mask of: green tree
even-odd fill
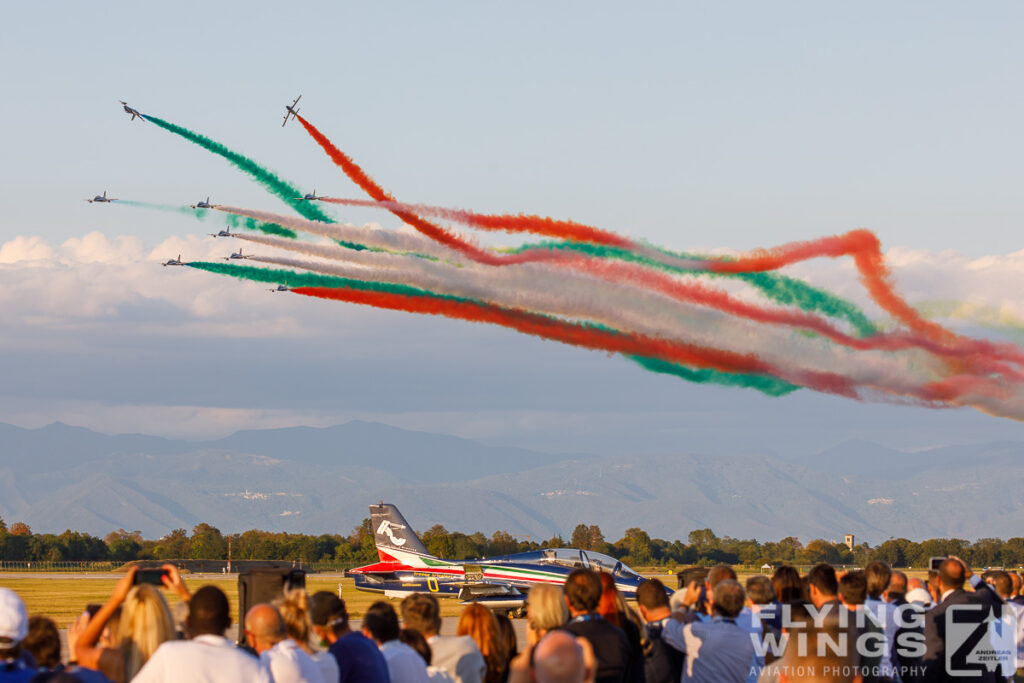
[[[159,540],[155,549],[155,554],[158,559],[180,559],[189,557],[189,541],[187,531],[181,527],[173,530]]]
[[[574,529],[571,536],[570,543],[570,547],[586,550],[592,550],[589,526],[582,524],[578,524]]]
[[[201,523],[193,527],[189,550],[190,557],[197,559],[225,560],[227,556],[227,543],[220,530],[206,523]]]

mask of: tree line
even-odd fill
[[[653,538],[641,528],[629,528],[618,541],[608,541],[598,525],[578,524],[567,541],[558,535],[543,541],[519,538],[501,530],[492,534],[452,532],[437,524],[419,535],[430,553],[445,559],[460,560],[529,551],[547,547],[571,547],[607,554],[633,566],[658,566],[672,569],[679,566],[725,564],[752,566],[790,564],[806,565],[823,562],[839,565],[862,565],[878,559],[894,567],[926,567],[930,557],[954,554],[979,567],[1024,567],[1024,538],[967,540],[943,538],[915,542],[902,538],[888,540],[875,547],[863,542],[850,549],[844,544],[818,538],[802,544],[795,536],[771,542],[717,536],[710,528],[690,531],[685,541]],[[229,549],[233,560],[267,560],[341,563],[355,565],[375,562],[377,557],[370,520],[366,518],[347,535],[333,534],[310,535],[253,530],[227,535],[212,525],[200,522],[190,531],[179,528],[158,539],[144,539],[139,531],[116,530],[102,538],[68,530],[60,534],[37,534],[21,521],[8,526],[0,518],[0,561],[116,561],[184,559],[228,560]]]

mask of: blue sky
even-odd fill
[[[283,208],[222,160],[119,111],[118,100],[207,134],[275,169],[304,188],[351,197],[359,194],[297,126],[279,127],[284,104],[302,92],[302,111],[401,199],[495,211],[526,211],[586,221],[677,248],[752,248],[868,226],[890,247],[1001,256],[1020,249],[1024,100],[1019,84],[1021,7],[1019,3],[479,3],[111,3],[93,4],[6,3],[0,13],[3,160],[0,164],[0,244],[23,234],[57,245],[90,232],[137,237],[147,248],[207,231],[185,218],[81,202],[105,189],[117,197],[182,204],[205,198],[238,205]],[[672,447],[687,416],[713,405],[797,430],[809,409],[832,417],[837,425],[821,445],[854,431],[867,436],[910,430],[900,445],[931,429],[961,440],[1016,435],[1017,424],[958,411],[956,420],[919,410],[804,396],[775,402],[730,390],[697,388],[640,372],[627,363],[471,326],[239,295],[240,285],[148,266],[145,276],[157,290],[182,286],[192,298],[161,308],[144,294],[92,315],[9,313],[5,353],[14,371],[0,402],[0,420],[36,425],[59,417],[110,430],[159,426],[161,410],[239,410],[249,416],[196,429],[315,419],[323,423],[365,414],[408,424],[563,449],[646,443],[654,450]],[[307,333],[286,361],[267,361],[291,319]],[[374,212],[335,212],[341,220],[398,223]],[[323,322],[323,315],[359,322],[359,331]],[[261,338],[258,326],[268,310],[278,326]],[[326,385],[318,368],[333,361],[338,375]],[[221,329],[191,325],[223,313]],[[331,343],[357,337],[361,352]],[[352,385],[370,358],[376,372]],[[45,338],[46,350],[13,340]],[[242,342],[232,324],[250,330]]]

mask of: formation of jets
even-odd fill
[[[282,124],[282,128],[286,125],[290,117],[294,119],[299,110],[296,106],[298,102],[301,98],[301,93],[293,102],[291,105],[286,105],[286,113],[284,116],[284,120]]]
[[[301,197],[297,197],[294,199],[301,201],[315,201],[323,198],[320,196],[316,195],[315,187],[312,193],[308,193]]]
[[[123,106],[124,112],[131,114],[131,120],[134,121],[136,117],[137,117],[144,121],[146,120],[143,114],[137,110],[131,107],[124,101],[119,101]]]
[[[208,196],[205,201],[199,201],[198,203],[190,205],[189,204],[190,208],[197,209],[209,209],[216,208],[218,205],[210,203],[210,197]]]
[[[117,198],[107,198],[105,189],[102,195],[98,195],[91,199],[86,199],[87,202],[92,203],[107,203],[117,201]]]
[[[527,594],[531,586],[546,583],[562,586],[571,570],[578,568],[587,568],[609,574],[625,599],[634,599],[637,587],[646,579],[615,558],[596,552],[567,548],[550,548],[504,556],[463,561],[447,561],[430,554],[395,505],[382,503],[370,506],[371,523],[379,558],[378,563],[349,570],[354,577],[357,590],[382,593],[389,598],[401,598],[415,592],[428,592],[440,597],[455,597],[464,602],[478,602],[491,609],[520,612],[524,609]]]

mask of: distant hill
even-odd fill
[[[453,436],[405,430],[379,423],[355,421],[333,427],[241,431],[218,441],[192,442],[139,435],[110,436],[57,423],[33,431],[0,424],[0,515],[8,522],[25,521],[36,531],[80,530],[102,535],[116,528],[139,529],[149,538],[205,520],[228,533],[253,528],[311,533],[347,533],[367,515],[367,505],[380,499],[396,503],[418,530],[439,523],[452,530],[492,532],[499,529],[536,538],[569,533],[577,523],[599,524],[608,536],[616,538],[628,527],[639,526],[658,538],[685,538],[693,528],[712,528],[717,534],[774,541],[787,535],[838,540],[847,532],[876,544],[888,538],[1019,536],[1024,503],[1012,493],[1024,487],[1024,443],[1005,442],[905,453],[867,442],[846,442],[807,459],[788,460],[758,454],[587,457],[579,454],[552,455],[521,449],[493,447]]]

